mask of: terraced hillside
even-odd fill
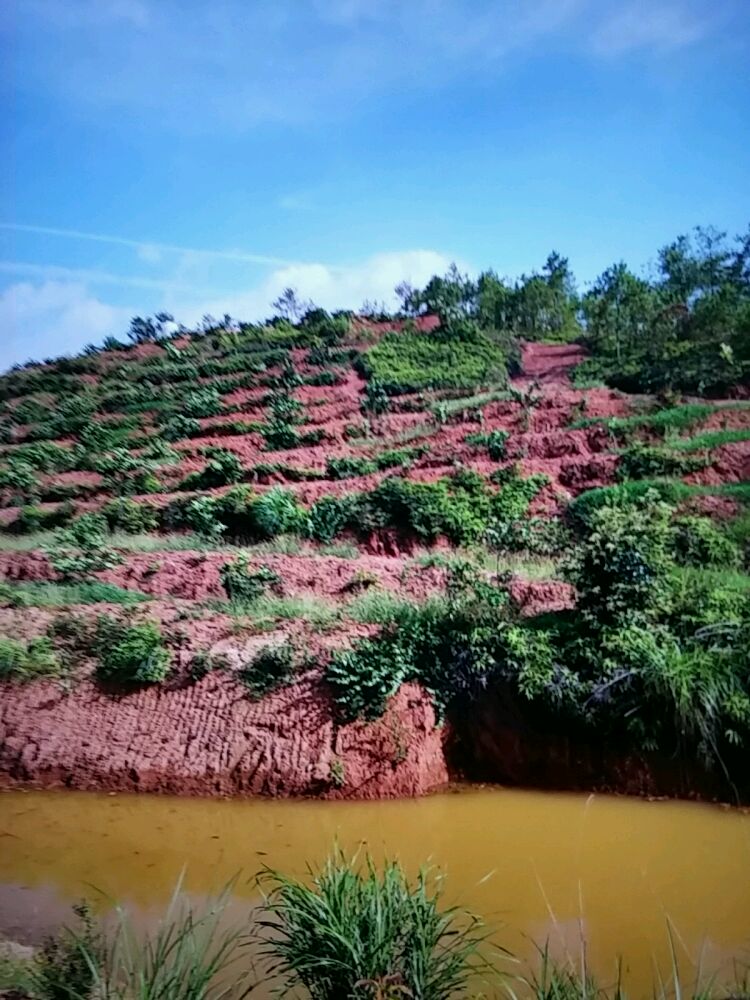
[[[589,630],[568,647],[571,613],[609,615],[588,591],[579,553],[596,544],[599,511],[658,511],[669,534],[672,595],[657,624],[675,641],[717,659],[747,632],[750,403],[682,398],[666,405],[603,387],[574,389],[567,374],[585,355],[575,344],[523,343],[514,366],[513,346],[482,335],[447,336],[436,317],[381,323],[323,314],[293,326],[214,330],[15,370],[2,378],[0,588],[0,767],[3,781],[196,793],[377,797],[420,794],[458,777],[659,792],[723,794],[702,752],[715,736],[677,721],[662,732],[665,703],[677,718],[679,697],[661,690],[621,643],[631,621],[602,636]],[[710,713],[731,754],[750,727],[746,664],[735,669]],[[603,665],[584,664],[581,647],[613,644]],[[637,733],[630,728],[636,685],[646,721]],[[669,763],[677,739],[690,762],[678,775]],[[647,560],[637,567],[639,594],[657,573]],[[632,558],[613,570],[616,581],[630,580]],[[641,528],[612,523],[626,541]],[[705,628],[725,629],[705,644]]]

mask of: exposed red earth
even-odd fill
[[[253,702],[232,672],[262,647],[289,637],[322,660],[333,649],[375,629],[342,616],[325,629],[294,621],[277,622],[270,631],[254,631],[203,602],[224,598],[219,572],[232,553],[156,550],[126,553],[122,564],[97,576],[102,580],[154,596],[143,611],[171,631],[176,671],[175,682],[125,695],[106,694],[90,680],[90,665],[83,664],[72,686],[50,681],[0,688],[0,783],[208,795],[303,795],[336,798],[382,798],[424,794],[467,772],[486,779],[664,794],[679,792],[685,781],[662,762],[612,759],[590,748],[553,746],[510,708],[489,697],[466,730],[437,725],[429,695],[412,684],[402,686],[379,721],[338,725],[319,669],[312,668],[291,686]],[[471,406],[441,425],[416,398],[399,397],[400,411],[379,418],[378,433],[395,447],[425,445],[407,473],[413,480],[432,482],[462,466],[489,476],[499,465],[465,440],[468,434],[496,429],[509,430],[509,456],[525,475],[544,472],[551,480],[533,502],[530,514],[551,516],[580,491],[613,482],[618,459],[603,425],[571,430],[569,424],[582,416],[624,416],[632,410],[633,399],[610,389],[576,390],[567,374],[584,356],[579,346],[525,344],[517,389],[539,394],[532,409],[506,398],[482,405],[481,427]],[[344,608],[365,578],[365,589],[422,601],[445,585],[445,569],[418,559],[413,542],[383,531],[362,542],[355,558],[302,550],[294,554],[250,554],[250,567],[268,566],[280,576],[279,596],[317,600],[336,611]],[[325,475],[328,459],[369,456],[371,443],[347,438],[346,429],[361,424],[362,379],[350,370],[341,385],[300,387],[294,395],[306,407],[303,431],[323,427],[328,439],[316,445],[268,453],[260,433],[212,434],[175,443],[181,461],[158,471],[169,492],[135,498],[160,507],[177,497],[180,480],[206,463],[200,450],[211,445],[235,451],[246,468],[272,463]],[[281,483],[307,504],[324,495],[372,489],[388,471],[344,480],[293,481],[283,470],[249,480],[259,493]],[[510,594],[524,615],[572,607],[574,593],[564,581],[512,577]],[[697,483],[734,482],[750,478],[750,445],[745,442],[717,448],[710,466],[690,478]],[[53,581],[56,576],[41,552],[0,552],[0,580]],[[0,632],[27,638],[44,632],[54,614],[41,608],[0,609]],[[223,401],[240,408],[230,415],[201,419],[204,428],[232,420],[259,420],[264,389],[234,389]],[[180,672],[196,648],[225,654],[231,668],[188,685]],[[715,517],[733,512],[733,500],[702,496],[691,503]],[[46,476],[44,482],[98,487],[96,473],[70,473]],[[709,418],[707,428],[747,427],[748,413],[730,412]],[[97,509],[109,498],[101,493],[78,502],[79,509]],[[128,358],[154,356],[160,348],[148,344],[129,353]],[[73,609],[86,617],[107,609],[99,605]],[[375,325],[362,322],[362,341],[375,334]],[[16,517],[16,507],[0,510],[4,524]],[[295,363],[304,371],[305,351],[294,352]]]

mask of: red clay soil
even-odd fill
[[[55,681],[0,687],[0,783],[213,795],[310,795],[337,798],[378,798],[425,794],[458,774],[530,784],[665,793],[684,790],[673,775],[590,748],[576,748],[530,729],[501,696],[488,694],[470,722],[458,730],[436,728],[431,698],[416,685],[403,685],[379,722],[337,725],[330,696],[315,670],[289,687],[253,702],[231,672],[264,646],[290,638],[320,661],[333,649],[375,629],[345,621],[324,632],[299,621],[282,623],[274,633],[258,634],[230,617],[189,603],[224,596],[218,571],[232,553],[152,552],[128,554],[123,564],[97,576],[101,579],[148,593],[156,598],[136,612],[161,622],[177,668],[173,679],[163,686],[115,698],[103,692],[90,680],[90,665],[82,664],[69,691]],[[470,406],[439,427],[426,410],[390,413],[377,421],[378,436],[394,439],[423,425],[424,437],[409,435],[404,444],[426,444],[427,450],[408,471],[409,478],[429,483],[462,466],[487,476],[508,462],[518,461],[524,474],[543,472],[551,479],[533,503],[530,513],[550,516],[577,491],[613,482],[617,462],[606,429],[598,425],[572,431],[569,424],[582,417],[625,415],[633,399],[608,389],[575,390],[567,374],[585,355],[579,346],[532,344],[522,346],[523,375],[513,383],[542,397],[527,411],[517,400],[502,399],[484,406],[482,424]],[[266,564],[279,574],[284,596],[317,597],[338,604],[356,593],[358,573],[372,579],[371,586],[419,600],[444,588],[445,570],[405,559],[415,545],[393,532],[383,532],[367,541],[368,552],[353,560],[317,554],[249,556],[252,568]],[[351,371],[340,386],[298,388],[308,427],[323,426],[330,439],[318,446],[264,453],[260,434],[212,435],[176,444],[184,456],[178,466],[163,470],[167,490],[206,461],[198,450],[210,444],[235,450],[247,467],[263,462],[324,471],[328,458],[371,453],[343,436],[347,424],[361,425],[361,379]],[[572,607],[574,592],[565,582],[512,579],[511,594],[524,615]],[[694,476],[696,482],[734,481],[748,478],[748,444],[719,448],[711,467]],[[0,552],[0,580],[52,580],[55,576],[42,553]],[[389,473],[380,472],[352,480],[285,483],[307,505],[323,495],[371,489]],[[0,630],[20,638],[42,634],[55,613],[49,609],[0,609]],[[198,648],[225,654],[231,668],[188,685],[184,669]],[[201,421],[204,426],[234,419],[262,420],[259,404],[267,389],[239,389],[224,398],[247,411]],[[485,448],[467,444],[466,435],[496,428],[511,431],[506,463],[491,462]],[[385,328],[362,320],[362,340],[372,342]],[[161,507],[179,493],[166,493],[135,498]],[[704,497],[714,515],[722,516],[730,503]],[[131,358],[152,356],[160,350],[147,345],[130,353]],[[108,608],[99,604],[75,610],[88,617]],[[102,495],[77,505],[90,510],[108,499]],[[0,510],[0,518],[12,520],[17,510]],[[733,412],[727,426],[745,426]],[[419,328],[431,330],[432,318],[422,318]],[[294,358],[304,368],[302,350]],[[254,488],[268,489],[273,479]]]
[[[438,567],[407,566],[402,559],[381,555],[359,555],[356,560],[332,556],[309,557],[270,554],[250,557],[248,564],[251,571],[265,565],[275,571],[281,579],[280,592],[285,596],[317,596],[325,598],[347,598],[360,589],[356,580],[367,577],[370,587],[378,587],[397,592],[405,598],[420,600],[441,589],[445,581],[445,571]],[[220,567],[237,559],[232,553],[180,552],[130,553],[123,564],[97,574],[97,579],[157,596],[197,601],[225,597],[220,578]],[[53,581],[57,576],[41,552],[0,552],[0,578],[18,581]]]
[[[114,699],[84,681],[69,694],[50,681],[4,691],[0,703],[0,784],[143,791],[199,795],[258,795],[372,799],[420,795],[444,785],[449,780],[442,747],[443,733],[436,726],[431,700],[416,685],[404,685],[393,699],[384,717],[376,722],[336,726],[329,698],[316,678],[309,678],[254,703],[229,675],[213,673],[196,684],[177,690],[153,689]]]

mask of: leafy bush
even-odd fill
[[[226,563],[220,568],[220,577],[222,585],[229,599],[233,600],[250,602],[261,596],[269,589],[277,590],[281,583],[281,577],[267,565],[263,565],[253,572],[250,568],[247,555],[243,553],[235,561]]]
[[[706,464],[705,460],[676,452],[664,447],[655,447],[639,442],[635,442],[620,452],[617,468],[617,478],[622,481],[643,479],[664,476],[680,476],[703,468]]]
[[[556,555],[567,549],[570,543],[570,534],[560,519],[539,517],[525,517],[508,521],[495,521],[490,524],[485,535],[485,541],[495,552],[524,552],[531,555],[544,556]]]
[[[352,649],[335,650],[326,669],[326,679],[332,689],[339,712],[344,719],[375,718],[382,714],[388,700],[405,680],[418,680],[433,694],[439,711],[443,712],[453,701],[482,689],[491,678],[496,662],[493,652],[499,646],[503,609],[507,607],[507,594],[480,580],[470,567],[463,565],[453,569],[449,582],[447,601],[434,600],[421,605],[404,605],[394,611],[392,622],[377,637],[358,640]]]
[[[72,503],[62,503],[58,508],[47,510],[32,506],[25,506],[20,509],[15,520],[10,523],[6,530],[14,534],[28,534],[43,530],[58,528],[70,523],[75,513],[75,509]]]
[[[504,353],[476,328],[469,327],[457,335],[448,330],[427,334],[407,332],[386,334],[377,344],[366,352],[359,366],[366,378],[376,380],[388,396],[414,392],[424,388],[466,388],[494,382],[505,382],[506,366]]]
[[[251,662],[242,667],[237,676],[247,689],[252,697],[256,699],[290,683],[299,668],[299,655],[293,645],[288,641],[280,645],[266,647],[257,654]]]
[[[105,961],[105,945],[103,937],[95,927],[90,908],[86,902],[72,906],[78,921],[74,928],[64,926],[58,934],[45,940],[34,960],[31,973],[33,995],[41,1000],[87,1000],[95,995],[95,988]]]
[[[217,415],[222,412],[223,408],[221,397],[217,389],[212,386],[204,386],[184,396],[181,401],[182,416],[195,419],[204,418]]]
[[[490,458],[495,461],[501,461],[506,457],[509,432],[495,429],[487,433],[478,433],[466,435],[465,442],[474,446],[486,447],[488,453]]]
[[[168,441],[176,441],[196,435],[200,432],[201,428],[199,420],[194,417],[187,416],[179,414],[169,417],[163,426],[161,432],[164,438]]]
[[[239,482],[244,477],[245,471],[239,458],[235,453],[226,449],[213,447],[206,450],[208,461],[202,470],[191,473],[181,482],[181,488],[187,490],[209,489]]]
[[[377,467],[375,461],[361,457],[344,456],[337,458],[328,458],[326,466],[326,476],[330,479],[343,479],[363,476],[376,471]]]
[[[42,548],[53,568],[65,581],[80,580],[95,572],[110,568],[122,562],[122,557],[107,546],[107,522],[101,514],[87,513],[73,520],[67,528],[60,529],[50,542]]]
[[[134,624],[126,620],[119,620],[107,615],[102,615],[97,619],[94,637],[94,649],[98,659],[96,674],[100,681],[126,687],[159,683],[165,679],[170,669],[171,654],[164,644],[160,628],[156,622],[149,620]]]
[[[740,563],[740,550],[737,544],[708,518],[695,516],[687,516],[676,519],[673,529],[673,546],[677,561],[684,565],[700,567],[712,567],[716,566],[737,567]]]
[[[26,682],[45,676],[56,675],[60,670],[60,663],[50,640],[45,637],[39,637],[26,641],[18,640],[5,636],[0,636],[0,681],[15,681]]]
[[[601,623],[630,620],[657,615],[666,602],[665,582],[669,564],[672,508],[648,496],[641,502],[628,507],[604,507],[593,513],[589,521],[587,533],[574,549],[566,568],[567,577],[578,589],[578,609]]]
[[[403,448],[389,449],[374,456],[373,460],[378,470],[384,470],[401,466],[405,467],[409,467],[413,461],[426,453],[427,449],[424,445]]]
[[[351,495],[340,497],[325,495],[314,503],[309,512],[307,529],[311,538],[322,543],[328,543],[352,523],[354,515],[358,505],[358,498]]]
[[[156,530],[158,526],[158,511],[148,503],[140,503],[128,498],[116,498],[106,503],[101,509],[101,514],[105,519],[110,531],[120,531],[130,534],[136,534],[145,533]]]
[[[43,472],[68,471],[74,467],[75,461],[75,452],[71,449],[50,441],[39,441],[41,442],[26,445],[22,444],[14,448],[9,455],[31,468]]]
[[[274,487],[258,497],[252,504],[250,510],[251,528],[254,536],[263,539],[271,538],[281,534],[304,533],[307,522],[307,515],[293,492],[282,487]]]
[[[161,484],[154,474],[153,469],[161,457],[151,458],[147,452],[137,455],[124,448],[117,448],[112,451],[95,457],[92,463],[94,470],[102,475],[107,489],[117,495],[141,494],[159,492],[161,488]]]
[[[596,487],[579,494],[568,506],[568,516],[573,526],[580,530],[586,530],[597,512],[604,507],[614,507],[625,508],[638,504],[648,497],[655,498],[672,505],[676,505],[691,496],[693,491],[689,486],[678,481],[660,480],[642,480],[605,487]]]

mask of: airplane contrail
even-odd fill
[[[274,266],[304,266],[306,262],[238,251],[193,248],[144,240],[137,240],[105,234],[91,233],[70,229],[6,222],[0,222],[0,229],[6,230],[97,242],[145,250],[151,249],[165,252],[191,254],[220,259]]]

